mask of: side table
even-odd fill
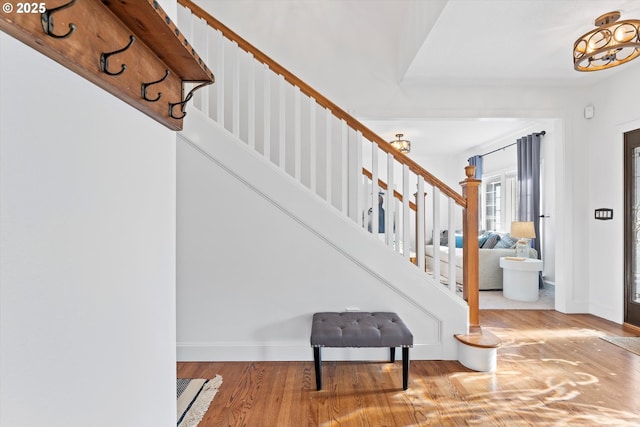
[[[542,271],[543,264],[541,260],[530,258],[500,257],[500,267],[503,268],[503,294],[505,298],[520,301],[537,301],[539,296],[539,272]]]

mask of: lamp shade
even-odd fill
[[[533,222],[512,222],[511,225],[510,236],[516,238],[535,238],[536,236]]]

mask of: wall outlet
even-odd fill
[[[359,312],[360,310],[359,308],[351,307],[347,307],[346,310],[346,312]]]

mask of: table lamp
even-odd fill
[[[536,237],[535,232],[534,226],[533,222],[512,222],[511,227],[510,233],[511,237],[519,239],[516,245],[516,256],[520,257],[524,257],[528,258],[530,254],[530,239]]]

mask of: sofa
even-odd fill
[[[500,257],[511,256],[516,256],[515,241],[506,234],[500,236],[497,240],[502,240],[503,244],[499,246],[495,245],[488,245],[492,247],[482,247],[486,241],[481,235],[479,242],[480,247],[479,252],[479,290],[501,290],[503,287],[503,272],[499,264]],[[449,249],[446,241],[441,237],[440,246],[436,246],[439,251],[440,275],[448,279],[449,271]],[[455,247],[456,282],[462,284],[462,247]],[[425,245],[426,267],[427,271],[433,271],[434,263],[434,245]],[[530,257],[537,258],[537,253],[532,247],[530,250]],[[461,240],[458,239],[456,246],[461,246]]]

